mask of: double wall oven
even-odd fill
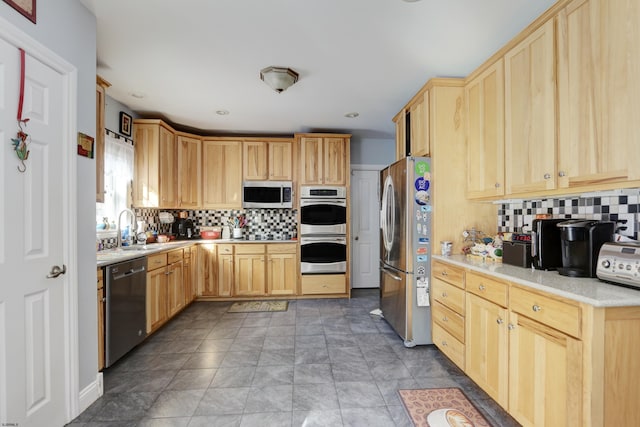
[[[320,187],[302,186],[300,197],[300,233],[301,255],[301,274],[333,274],[346,272],[347,249],[346,226],[347,207],[346,200],[346,187]]]

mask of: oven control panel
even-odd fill
[[[608,242],[603,244],[599,253],[596,274],[599,279],[609,282],[640,288],[640,242]]]

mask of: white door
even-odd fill
[[[29,153],[24,174],[18,171],[19,161],[10,140],[17,135],[17,115],[20,75],[20,55],[16,47],[0,38],[0,133],[1,137],[0,168],[0,292],[0,425],[31,426],[60,426],[65,423],[68,397],[66,345],[68,341],[65,324],[72,310],[66,305],[66,294],[69,290],[69,275],[63,274],[56,278],[46,278],[54,266],[69,268],[68,251],[69,237],[65,236],[64,215],[69,215],[69,207],[62,203],[68,199],[67,182],[63,175],[68,164],[68,149],[62,145],[75,143],[65,139],[63,116],[68,109],[63,92],[65,82],[62,75],[27,54],[23,117],[30,119],[25,131],[30,135]]]
[[[351,180],[351,234],[352,262],[351,269],[352,275],[351,280],[352,288],[379,288],[380,284],[379,269],[380,250],[379,245],[380,238],[379,219],[380,208],[378,199],[379,177],[379,170],[353,170]]]

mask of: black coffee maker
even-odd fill
[[[186,239],[190,239],[195,237],[195,231],[194,226],[192,220],[185,218],[178,218],[172,225],[172,232],[176,237],[176,239],[182,240]]]
[[[596,277],[596,270],[599,251],[602,245],[606,242],[613,241],[615,222],[580,219],[564,221],[557,224],[561,232],[562,266],[558,270],[559,274],[571,277]]]

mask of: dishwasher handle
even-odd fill
[[[145,269],[145,267],[143,266],[137,269],[129,269],[129,270],[117,275],[114,275],[113,280],[118,280],[128,276],[130,276],[134,274],[144,273]]]

